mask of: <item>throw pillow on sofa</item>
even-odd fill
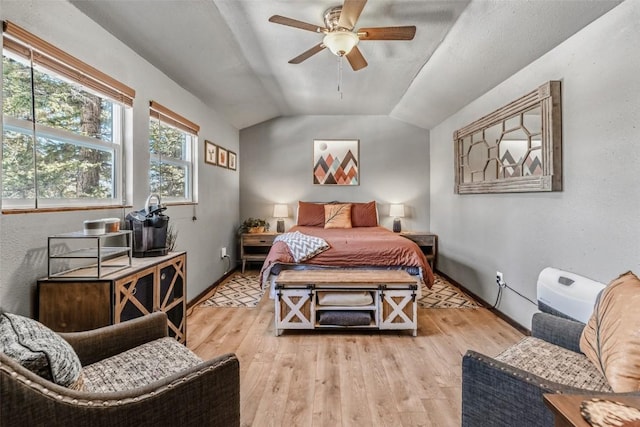
[[[78,390],[82,389],[83,380],[81,363],[71,345],[60,336],[42,324],[32,319],[18,315],[7,313],[0,313],[0,350],[26,368],[38,375],[59,385]]]
[[[593,313],[582,333],[580,341],[580,349],[607,379],[612,389],[616,392],[632,392],[640,390],[640,308],[640,279],[631,272],[627,272],[611,282],[600,294],[596,301]]]

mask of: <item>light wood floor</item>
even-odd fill
[[[522,334],[486,309],[419,309],[418,337],[412,337],[409,332],[342,331],[338,332],[287,331],[280,337],[274,336],[274,304],[266,294],[257,308],[239,308],[193,307],[187,319],[188,347],[204,359],[228,352],[236,353],[240,361],[241,373],[241,415],[244,426],[459,426],[461,406],[461,358],[468,348],[493,356],[522,338]]]

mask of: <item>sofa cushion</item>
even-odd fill
[[[577,353],[533,337],[526,337],[518,343],[510,347],[499,355],[495,359],[543,378],[550,381],[582,389],[600,392],[610,392],[611,389],[605,378],[583,354]]]
[[[84,369],[85,391],[102,393],[124,391],[144,386],[199,364],[203,361],[190,350],[173,338],[167,337],[149,342],[137,347],[87,366]]]
[[[325,221],[324,228],[352,228],[351,219],[351,204],[325,204],[324,207],[325,217]]]
[[[580,341],[580,348],[607,379],[612,388],[616,392],[634,392],[640,390],[640,309],[640,279],[631,272],[627,272],[611,282],[599,295],[592,315],[583,331]]]
[[[82,369],[81,362],[70,344],[59,335],[40,323],[32,319],[18,315],[7,313],[0,313],[0,351],[18,362],[22,366],[43,378],[62,386],[77,389],[82,389]]]

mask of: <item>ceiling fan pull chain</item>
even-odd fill
[[[339,94],[339,99],[342,99],[343,95],[342,90],[342,56],[338,57],[338,83],[337,90]]]

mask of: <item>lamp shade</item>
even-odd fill
[[[285,204],[275,204],[274,206],[273,217],[276,218],[287,218],[288,216],[288,206]]]
[[[334,31],[327,33],[323,39],[323,43],[334,55],[341,56],[348,54],[359,42],[359,37],[355,33],[348,31]]]
[[[390,207],[389,212],[389,216],[399,218],[399,217],[403,217],[405,216],[404,205],[402,204],[391,204]]]

